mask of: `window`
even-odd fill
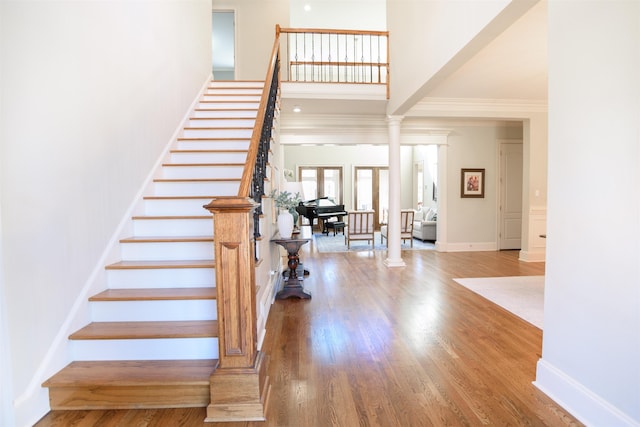
[[[380,224],[386,223],[387,217],[389,198],[389,173],[387,167],[355,167],[355,208],[358,210],[373,210],[376,212],[374,225],[377,230]]]

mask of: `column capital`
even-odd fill
[[[388,115],[387,118],[387,122],[391,124],[398,123],[398,124],[401,123],[405,116],[397,115]]]

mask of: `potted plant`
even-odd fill
[[[273,190],[270,195],[273,199],[275,205],[280,211],[277,221],[278,225],[278,230],[281,237],[286,239],[291,238],[294,226],[297,222],[298,216],[299,216],[295,208],[299,204],[302,199],[299,193],[293,193],[286,191]]]

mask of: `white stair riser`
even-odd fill
[[[224,129],[197,129],[185,128],[183,131],[183,136],[186,138],[209,138],[213,139],[220,138],[218,139],[227,138],[251,138],[253,132],[253,128],[248,128],[244,129],[240,128]]]
[[[168,261],[195,260],[211,260],[214,256],[214,247],[213,242],[146,242],[126,243],[120,243],[122,260],[127,261],[160,261],[164,260]]]
[[[239,110],[226,110],[214,109],[211,108],[207,109],[197,109],[193,112],[191,116],[195,118],[231,118],[229,117],[238,118],[247,118],[255,120],[257,116],[257,110],[253,109]]]
[[[177,145],[177,149],[184,150],[248,150],[250,143],[250,138],[245,138],[241,139],[230,139],[226,140],[222,139],[216,140],[217,139],[207,140],[181,140]]]
[[[224,181],[204,182],[186,181],[184,182],[158,182],[154,183],[154,192],[156,196],[172,196],[176,195],[187,196],[201,196],[205,195],[228,196],[233,196],[237,195],[239,188],[239,181]]]
[[[203,94],[201,101],[230,102],[246,102],[259,103],[260,101],[261,95],[249,94],[250,95],[238,94]]]
[[[185,164],[199,164],[234,163],[245,163],[247,158],[247,152],[245,151],[232,152],[228,151],[215,151],[211,152],[172,152],[170,155],[170,160],[172,163]]]
[[[173,165],[163,167],[162,170],[163,177],[167,179],[240,179],[242,176],[244,165],[222,166],[223,165],[207,166],[200,165],[196,166],[191,165],[187,166],[181,166]]]
[[[146,339],[114,340],[72,340],[71,347],[74,360],[82,361],[101,360],[145,360],[218,359],[218,338],[173,338],[171,339]]]
[[[212,198],[197,198],[193,199],[144,199],[144,214],[151,216],[194,216],[205,215],[209,212],[202,207],[211,202]]]
[[[171,288],[204,287],[211,287],[215,286],[215,268],[165,268],[163,269],[125,269],[107,270],[107,278],[110,289],[130,289]]]
[[[205,92],[206,94],[225,95],[250,95],[261,96],[264,88],[257,87],[253,87],[235,88],[231,89],[227,88],[213,86],[209,86]]]
[[[240,110],[253,109],[257,110],[259,107],[259,102],[199,102],[197,108],[208,109],[214,108],[216,109],[232,111],[233,110]]]
[[[163,236],[198,236],[213,235],[213,217],[209,218],[197,219],[184,219],[180,218],[172,219],[138,219],[134,220],[134,235],[140,237]],[[207,213],[203,210],[203,214]]]
[[[208,86],[210,88],[229,88],[227,87],[238,88],[242,87],[245,88],[250,88],[261,87],[264,85],[264,81],[247,81],[225,80],[211,80]]]
[[[200,127],[211,128],[253,128],[255,124],[255,119],[242,119],[244,118],[232,119],[225,118],[215,119],[202,118],[198,119],[192,119],[188,121],[187,127],[192,127],[196,128]]]
[[[95,322],[118,322],[141,321],[180,321],[203,320],[216,320],[217,316],[216,300],[211,299],[209,300],[163,300],[141,301],[97,301],[91,302],[91,308],[92,320]]]

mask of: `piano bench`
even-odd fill
[[[332,222],[327,222],[326,225],[327,230],[332,229],[333,229],[333,234],[335,237],[336,233],[341,231],[344,236],[344,231],[345,223],[342,221],[334,221]],[[328,230],[327,233],[328,235]]]

